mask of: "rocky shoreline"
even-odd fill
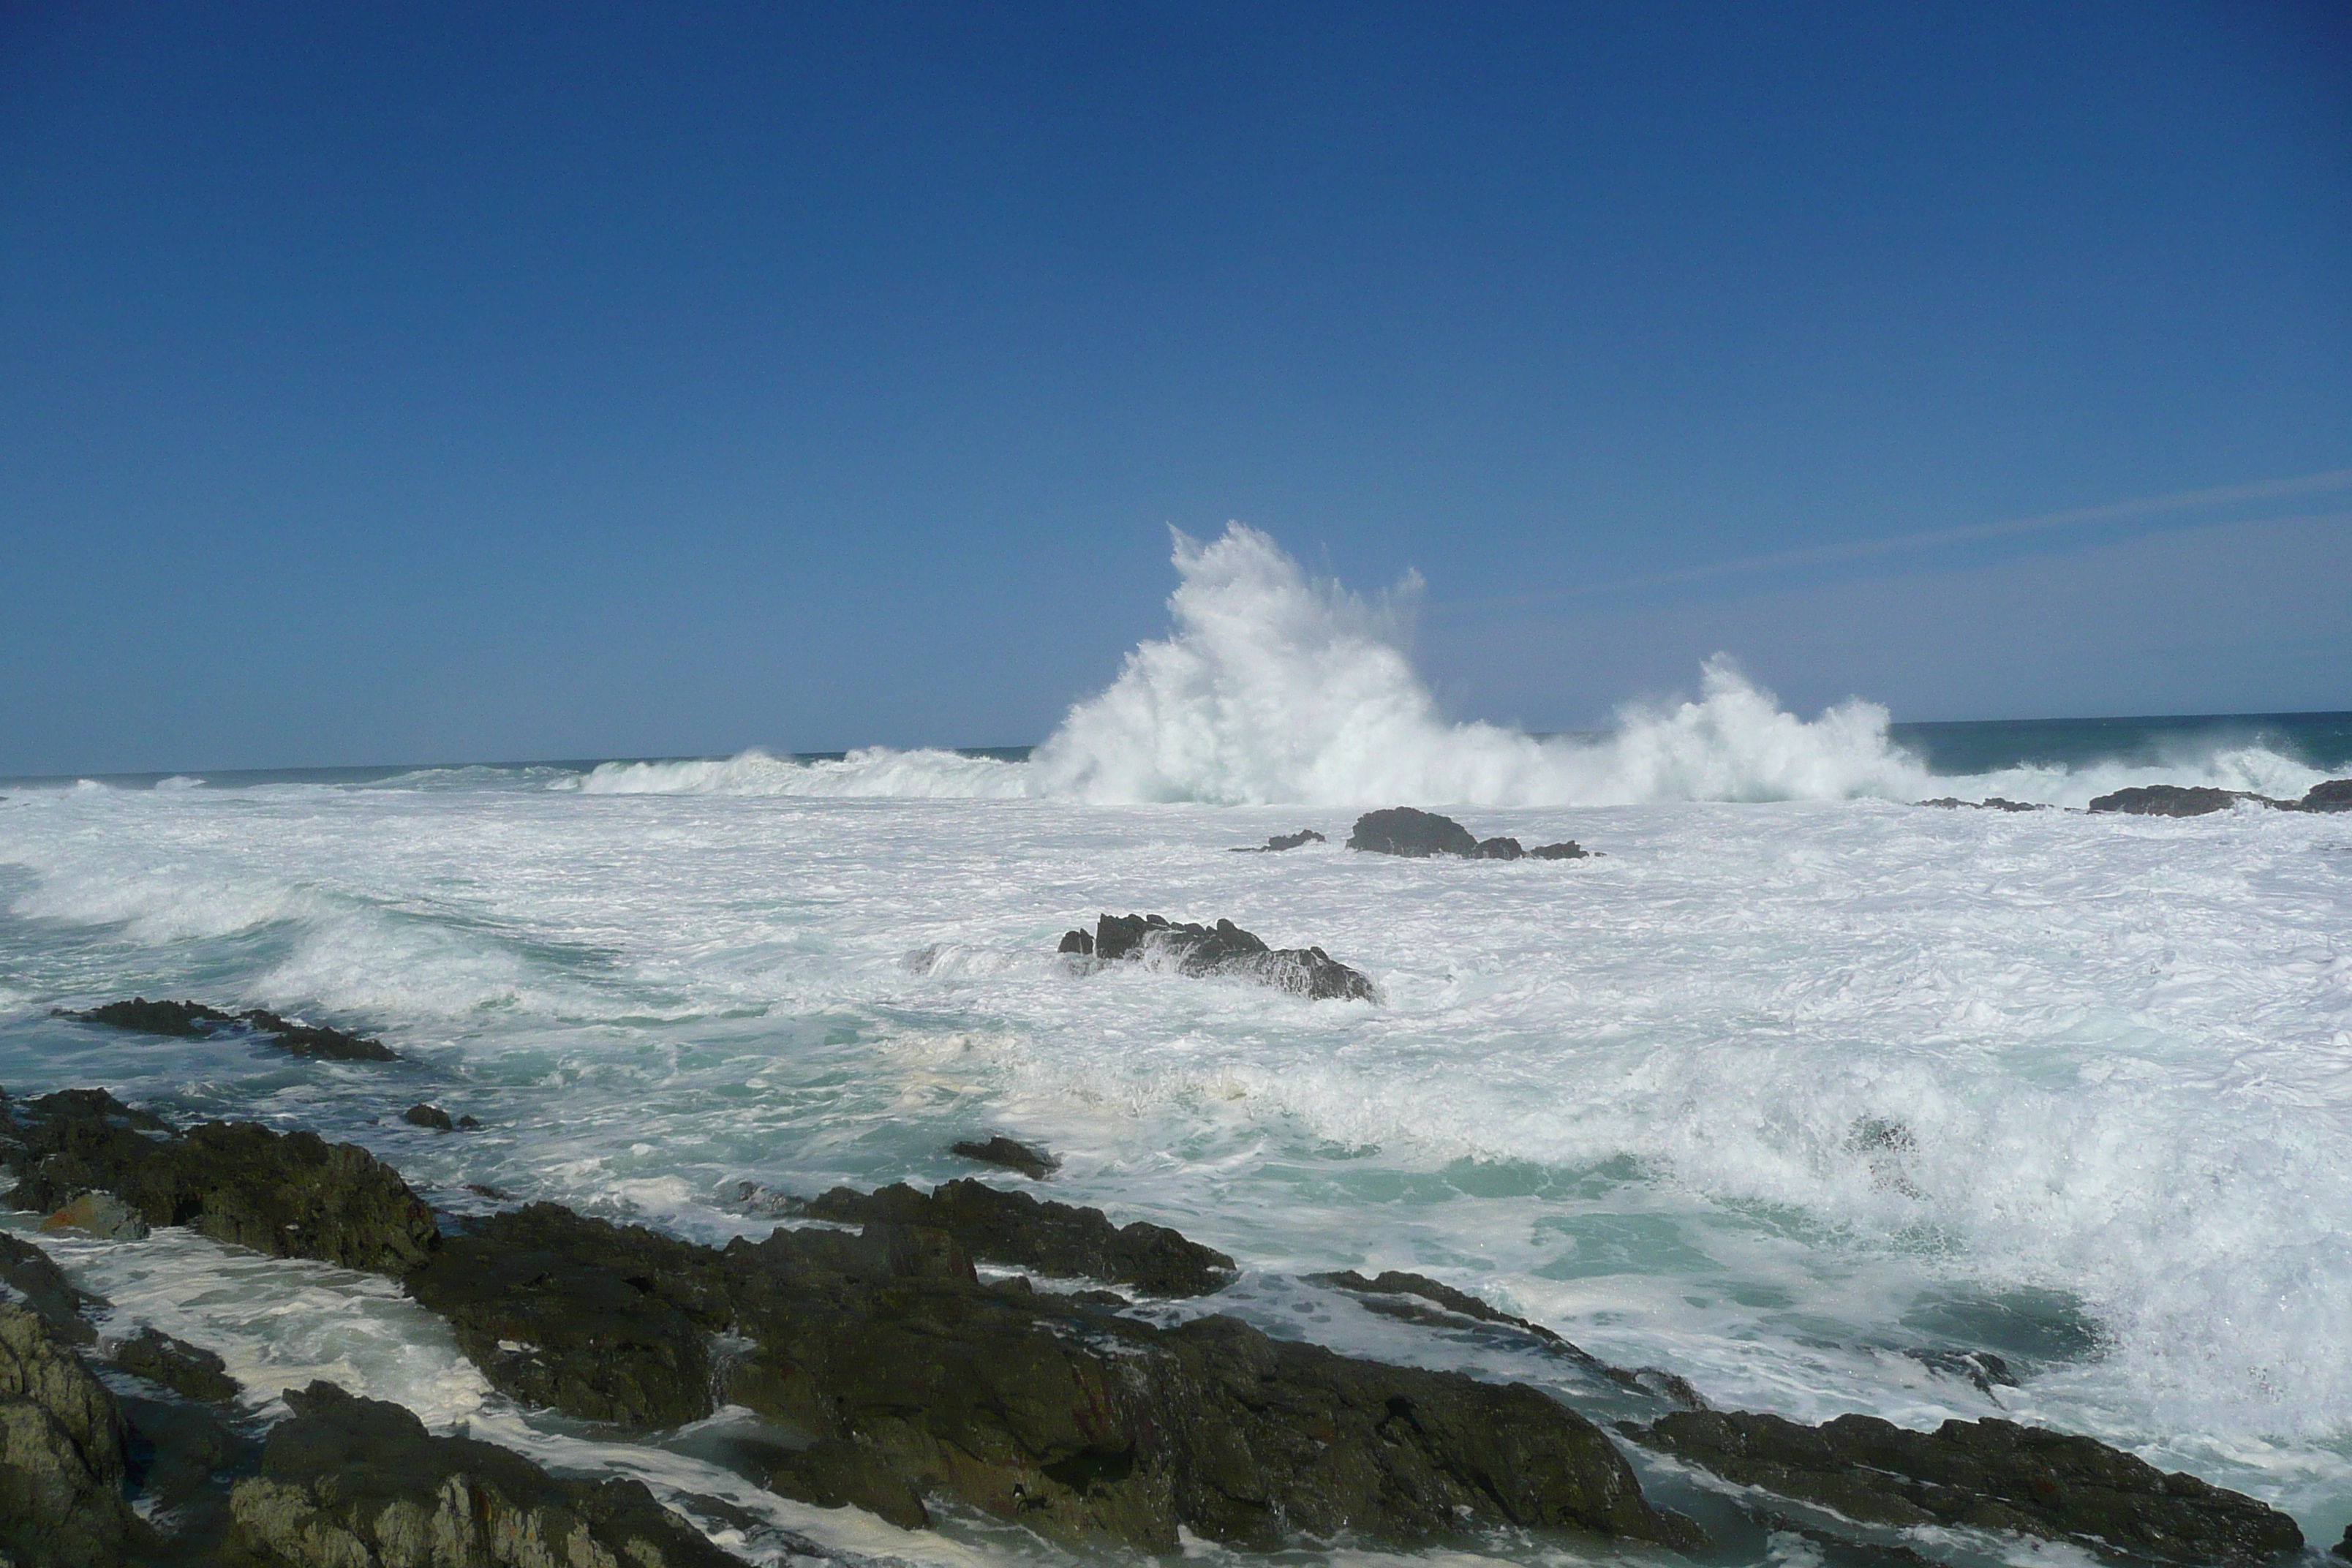
[[[178,1128],[95,1089],[0,1102],[0,1155],[20,1211],[50,1214],[89,1194],[109,1194],[150,1226],[176,1226],[272,1256],[317,1258],[384,1276],[442,1319],[491,1385],[519,1402],[640,1439],[739,1405],[777,1437],[738,1446],[737,1468],[777,1495],[919,1527],[943,1508],[1013,1522],[1061,1545],[1173,1552],[1183,1534],[1255,1552],[1336,1539],[1408,1548],[1504,1530],[1611,1537],[1685,1552],[1704,1549],[1701,1526],[1650,1500],[1621,1440],[1715,1476],[1751,1521],[1798,1515],[1806,1532],[1883,1548],[1885,1529],[1934,1522],[2064,1542],[2120,1561],[2263,1563],[2302,1547],[2294,1521],[2253,1500],[2151,1468],[2091,1439],[1986,1421],[1917,1434],[1851,1416],[1822,1427],[1710,1409],[1671,1373],[1612,1369],[1558,1335],[1421,1275],[1326,1276],[1320,1282],[1406,1321],[1461,1321],[1515,1334],[1652,1403],[1655,1415],[1610,1433],[1539,1389],[1351,1358],[1214,1315],[1167,1325],[1133,1313],[1129,1296],[1214,1298],[1236,1264],[1172,1231],[969,1181],[798,1199],[742,1190],[740,1205],[804,1223],[715,1248],[540,1203],[470,1219],[436,1212],[365,1150],[241,1123]],[[284,1394],[292,1415],[258,1441],[221,1415],[228,1381],[206,1352],[151,1333],[101,1348],[85,1299],[36,1246],[0,1234],[0,1553],[16,1568],[206,1562],[277,1568],[401,1563],[700,1565],[735,1561],[637,1483],[568,1481],[488,1443],[431,1436],[413,1414],[321,1383]],[[101,1364],[143,1391],[121,1398],[97,1374]],[[976,1262],[1028,1272],[983,1281]]]

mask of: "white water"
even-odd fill
[[[1713,1400],[1815,1419],[1872,1410],[1914,1426],[1997,1408],[1908,1352],[1990,1348],[2011,1358],[1998,1413],[2087,1432],[2280,1503],[2330,1542],[2352,1521],[2352,819],[2243,809],[2189,821],[1938,811],[1873,796],[2052,795],[2150,781],[2151,770],[1931,779],[1887,744],[1883,715],[1861,706],[1805,722],[1722,670],[1702,698],[1594,745],[1537,742],[1436,718],[1396,646],[1396,606],[1317,587],[1251,534],[1181,554],[1173,637],[1140,650],[1028,763],[861,752],[835,764],[740,759],[561,771],[435,770],[369,786],[12,789],[0,800],[0,1079],[12,1094],[99,1083],[178,1116],[241,1115],[362,1142],[398,1164],[436,1203],[480,1206],[467,1182],[717,1237],[758,1227],[714,1205],[721,1184],[854,1184],[970,1173],[941,1151],[950,1138],[1003,1131],[1065,1156],[1055,1195],[1152,1218],[1227,1249],[1249,1277],[1221,1305],[1286,1331],[1492,1375],[1552,1377],[1541,1365],[1375,1319],[1296,1278],[1336,1267],[1419,1268],[1540,1320],[1596,1352],[1680,1371]],[[230,1358],[257,1399],[321,1374],[413,1403],[443,1424],[559,1453],[486,1395],[442,1332],[375,1286],[305,1266],[224,1264],[194,1240],[82,1247],[69,1258],[121,1311]],[[1232,918],[1278,944],[1322,946],[1370,973],[1383,1005],[1309,1002],[1139,970],[1086,976],[1053,956],[1060,931],[1102,910]],[[135,992],[267,1005],[378,1030],[408,1058],[390,1067],[303,1062],[234,1042],[194,1047],[75,1026],[47,1015]],[[1474,832],[1578,839],[1606,858],[1574,863],[1425,863],[1340,847],[1356,804],[1466,802]],[[1003,1561],[1031,1550],[975,1527],[930,1545],[836,1521],[825,1540],[941,1561]],[[2214,755],[2173,773],[2299,793],[2284,759]],[[687,1459],[561,1448],[564,1462],[627,1464],[685,1489],[716,1489]],[[394,1120],[418,1098],[486,1122],[439,1138]],[[1334,841],[1274,857],[1227,848],[1312,825]],[[1696,804],[1685,795],[1793,795],[1774,805]]]

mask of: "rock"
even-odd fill
[[[1057,952],[1066,954],[1092,955],[1095,949],[1094,937],[1083,930],[1074,929],[1066,932],[1057,949]]]
[[[144,1240],[151,1230],[145,1219],[121,1200],[109,1193],[84,1193],[42,1220],[40,1229],[46,1232],[72,1230],[107,1240],[131,1241]]]
[[[903,1184],[886,1187],[868,1194],[840,1187],[793,1207],[793,1213],[841,1224],[908,1226],[942,1231],[975,1258],[1062,1278],[1097,1279],[1128,1285],[1156,1297],[1190,1297],[1213,1293],[1228,1283],[1235,1268],[1233,1258],[1192,1241],[1172,1229],[1139,1221],[1117,1228],[1098,1208],[1080,1207],[995,1188],[975,1179],[941,1184],[928,1196]]]
[[[1576,841],[1570,840],[1536,847],[1527,852],[1528,858],[1547,860],[1591,858],[1591,853],[1583,850]]]
[[[331,1383],[285,1394],[296,1415],[269,1434],[257,1474],[237,1482],[231,1500],[236,1546],[282,1568],[367,1568],[373,1564],[448,1564],[455,1568],[734,1568],[737,1563],[633,1479],[594,1483],[557,1479],[520,1454],[468,1438],[431,1436],[415,1415],[396,1405],[354,1397]]]
[[[1057,1158],[997,1134],[985,1142],[960,1142],[951,1145],[950,1152],[958,1156],[1017,1171],[1034,1180],[1044,1180],[1061,1164]]]
[[[197,1402],[232,1405],[239,1397],[239,1384],[226,1374],[225,1363],[217,1354],[178,1340],[149,1327],[117,1346],[111,1357],[114,1365]]]
[[[455,1123],[447,1112],[428,1103],[420,1102],[412,1106],[402,1114],[402,1121],[409,1124],[444,1133],[455,1131]]]
[[[79,1568],[124,1561],[126,1545],[145,1532],[123,1499],[127,1478],[122,1415],[114,1398],[82,1364],[70,1345],[31,1307],[0,1298],[0,1553],[24,1568]]]
[[[328,1027],[309,1026],[258,1008],[236,1016],[193,1001],[154,1001],[136,997],[82,1011],[54,1009],[58,1016],[138,1032],[182,1037],[208,1037],[225,1031],[244,1031],[266,1036],[274,1045],[295,1055],[341,1060],[395,1061],[398,1055],[378,1040]]]
[[[1311,999],[1378,999],[1369,976],[1332,959],[1321,948],[1271,950],[1262,939],[1222,918],[1214,926],[1172,922],[1160,915],[1109,916],[1100,915],[1093,940],[1093,955],[1098,963],[1130,961],[1168,966],[1189,977],[1219,977],[1245,979]]]
[[[1478,854],[1478,841],[1457,822],[1444,816],[1409,807],[1399,807],[1368,813],[1359,818],[1346,846],[1351,849],[1415,858],[1445,855],[1470,857]]]
[[[2279,804],[2257,794],[2205,787],[2187,787],[2161,784],[2126,788],[2092,799],[2087,809],[2094,814],[2114,813],[2179,817],[2193,816],[2227,810],[2242,800],[2265,805]]]
[[[1318,843],[1327,842],[1325,836],[1312,829],[1303,829],[1292,834],[1270,837],[1264,846],[1253,847],[1236,847],[1233,852],[1243,853],[1276,853],[1289,850],[1311,842]]]
[[[425,1262],[438,1242],[433,1215],[394,1171],[354,1144],[330,1145],[308,1131],[279,1134],[255,1123],[206,1123],[181,1135],[156,1116],[124,1106],[102,1090],[69,1090],[0,1107],[0,1163],[18,1179],[9,1202],[35,1212],[53,1210],[88,1191],[111,1193],[152,1226],[187,1225],[213,1239],[279,1257],[305,1257],[358,1268],[397,1273]]]
[[[412,1298],[450,1320],[458,1345],[497,1388],[520,1401],[635,1428],[671,1428],[712,1414],[710,1337],[730,1321],[716,1253],[643,1229],[585,1219],[555,1204],[539,1203],[463,1225],[445,1239],[432,1260],[404,1281]]]
[[[1499,837],[1480,841],[1475,849],[1476,858],[1486,859],[1514,860],[1521,858],[1525,852],[1517,838]]]
[[[1933,1434],[1912,1431],[1867,1415],[1845,1415],[1815,1428],[1768,1415],[1710,1412],[1669,1414],[1646,1429],[1627,1426],[1627,1436],[1730,1479],[1865,1523],[1904,1528],[1929,1525],[2000,1531],[2068,1543],[2104,1555],[2203,1563],[2254,1564],[2302,1549],[2303,1537],[2292,1520],[2251,1499],[2183,1474],[2167,1475],[2134,1457],[2093,1440],[1999,1420],[1947,1421]]]
[[[2347,1525],[2342,1540],[2330,1549],[2331,1554],[2352,1561],[2352,1525]]]
[[[2352,811],[2352,779],[2328,781],[2312,787],[2298,804],[2299,809],[2307,812],[2336,812]]]
[[[801,1450],[772,1447],[758,1468],[758,1478],[771,1491],[823,1507],[856,1506],[905,1530],[927,1529],[931,1520],[918,1489],[888,1460],[866,1446],[827,1436]]]
[[[0,1282],[23,1298],[23,1304],[40,1317],[54,1333],[72,1344],[86,1345],[94,1342],[96,1334],[82,1314],[97,1300],[71,1285],[55,1263],[40,1248],[5,1232],[0,1232]]]

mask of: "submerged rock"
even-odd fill
[[[1521,858],[1526,853],[1518,840],[1513,837],[1498,837],[1481,841],[1476,846],[1475,858],[1488,859],[1514,860]]]
[[[123,1500],[127,1479],[123,1418],[115,1398],[83,1365],[69,1342],[29,1306],[0,1297],[0,1553],[24,1568],[82,1568],[123,1561],[126,1546],[147,1532]]]
[[[1100,1209],[1073,1205],[995,1188],[975,1179],[943,1183],[928,1196],[903,1184],[864,1194],[840,1187],[794,1207],[791,1212],[843,1225],[906,1226],[943,1232],[972,1258],[1062,1278],[1096,1279],[1127,1285],[1157,1297],[1190,1297],[1213,1293],[1231,1280],[1236,1265],[1230,1256],[1190,1240],[1172,1229],[1139,1221],[1116,1227]]]
[[[403,1112],[401,1120],[409,1124],[444,1133],[454,1131],[456,1123],[446,1111],[428,1103],[420,1102],[412,1106]]]
[[[1978,802],[1970,802],[1951,796],[1915,802],[1916,805],[1948,809],[1984,809],[2015,813],[2053,809],[2044,804],[2022,803],[2001,797],[1987,797]]]
[[[2125,788],[2090,800],[2088,810],[2095,815],[2110,813],[2180,817],[2199,816],[2226,810],[2243,800],[2268,805],[2281,804],[2253,793],[2206,787],[2188,787],[2162,784]]]
[[[1302,829],[1295,833],[1270,837],[1263,846],[1237,847],[1232,852],[1242,853],[1279,853],[1298,847],[1309,842],[1318,843],[1327,842],[1326,837],[1314,829]]]
[[[1044,1180],[1058,1168],[1061,1162],[1055,1157],[1001,1135],[995,1135],[984,1142],[969,1141],[954,1142],[950,1152],[963,1158],[1014,1170],[1034,1180]]]
[[[82,1011],[53,1010],[61,1017],[137,1032],[180,1037],[205,1038],[223,1032],[247,1032],[266,1037],[270,1043],[295,1055],[327,1059],[383,1061],[398,1059],[397,1054],[377,1039],[328,1027],[306,1025],[259,1008],[234,1015],[194,1001],[152,1001],[138,997]]]
[[[103,1239],[125,1241],[145,1240],[151,1230],[145,1219],[120,1199],[108,1193],[87,1193],[76,1197],[43,1219],[40,1227],[44,1232],[76,1231]]]
[[[1378,1000],[1370,977],[1329,957],[1321,948],[1275,950],[1255,935],[1222,918],[1213,926],[1172,922],[1160,915],[1103,916],[1091,940],[1091,955],[1099,963],[1128,961],[1166,963],[1186,976],[1246,979],[1311,999]],[[1066,935],[1061,951],[1074,951]]]
[[[218,1354],[184,1342],[149,1327],[116,1347],[111,1358],[114,1365],[196,1402],[220,1404],[233,1404],[239,1395],[239,1385],[226,1374],[225,1362]]]
[[[314,1382],[307,1390],[285,1392],[295,1416],[271,1431],[257,1475],[237,1482],[233,1494],[234,1543],[266,1563],[290,1568],[362,1568],[376,1563],[528,1568],[737,1568],[738,1560],[716,1547],[635,1479],[594,1483],[558,1479],[520,1454],[466,1437],[432,1437],[415,1415],[399,1405],[356,1397],[331,1384]]]
[[[1591,858],[1591,852],[1585,851],[1574,839],[1537,847],[1528,851],[1528,858],[1540,859],[1569,859]]]
[[[1815,1428],[1768,1415],[1710,1412],[1669,1414],[1647,1428],[1625,1426],[1626,1435],[1736,1482],[1830,1510],[1861,1523],[1904,1528],[1932,1525],[2006,1531],[2068,1543],[2103,1554],[2201,1563],[2258,1564],[2303,1547],[2301,1532],[2291,1519],[2252,1499],[2184,1474],[2164,1474],[2135,1457],[2091,1439],[1994,1419],[1947,1422],[1932,1434],[1908,1430],[1871,1416],[1845,1415]]]
[[[1367,813],[1359,818],[1346,845],[1349,849],[1416,858],[1442,855],[1474,857],[1479,853],[1479,843],[1463,826],[1448,817],[1410,807],[1398,807]]]
[[[397,1273],[425,1261],[437,1242],[433,1215],[393,1170],[353,1144],[330,1144],[308,1131],[279,1134],[255,1123],[206,1123],[181,1134],[158,1117],[123,1105],[103,1090],[67,1090],[37,1100],[0,1102],[0,1164],[18,1180],[7,1202],[36,1212],[52,1211],[88,1192],[110,1193],[153,1226],[187,1225],[208,1237],[278,1257],[305,1257],[360,1268]]]

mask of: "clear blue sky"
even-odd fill
[[[1695,680],[1697,658],[1725,647],[1797,707],[1865,694],[1910,719],[2352,706],[2352,484],[1873,552],[1842,547],[2352,468],[2352,6],[2120,5],[0,5],[0,773],[1034,742],[1165,619],[1167,524],[1205,533],[1237,517],[1360,587],[1418,568],[1429,583],[1418,654],[1452,712],[1558,729]]]

